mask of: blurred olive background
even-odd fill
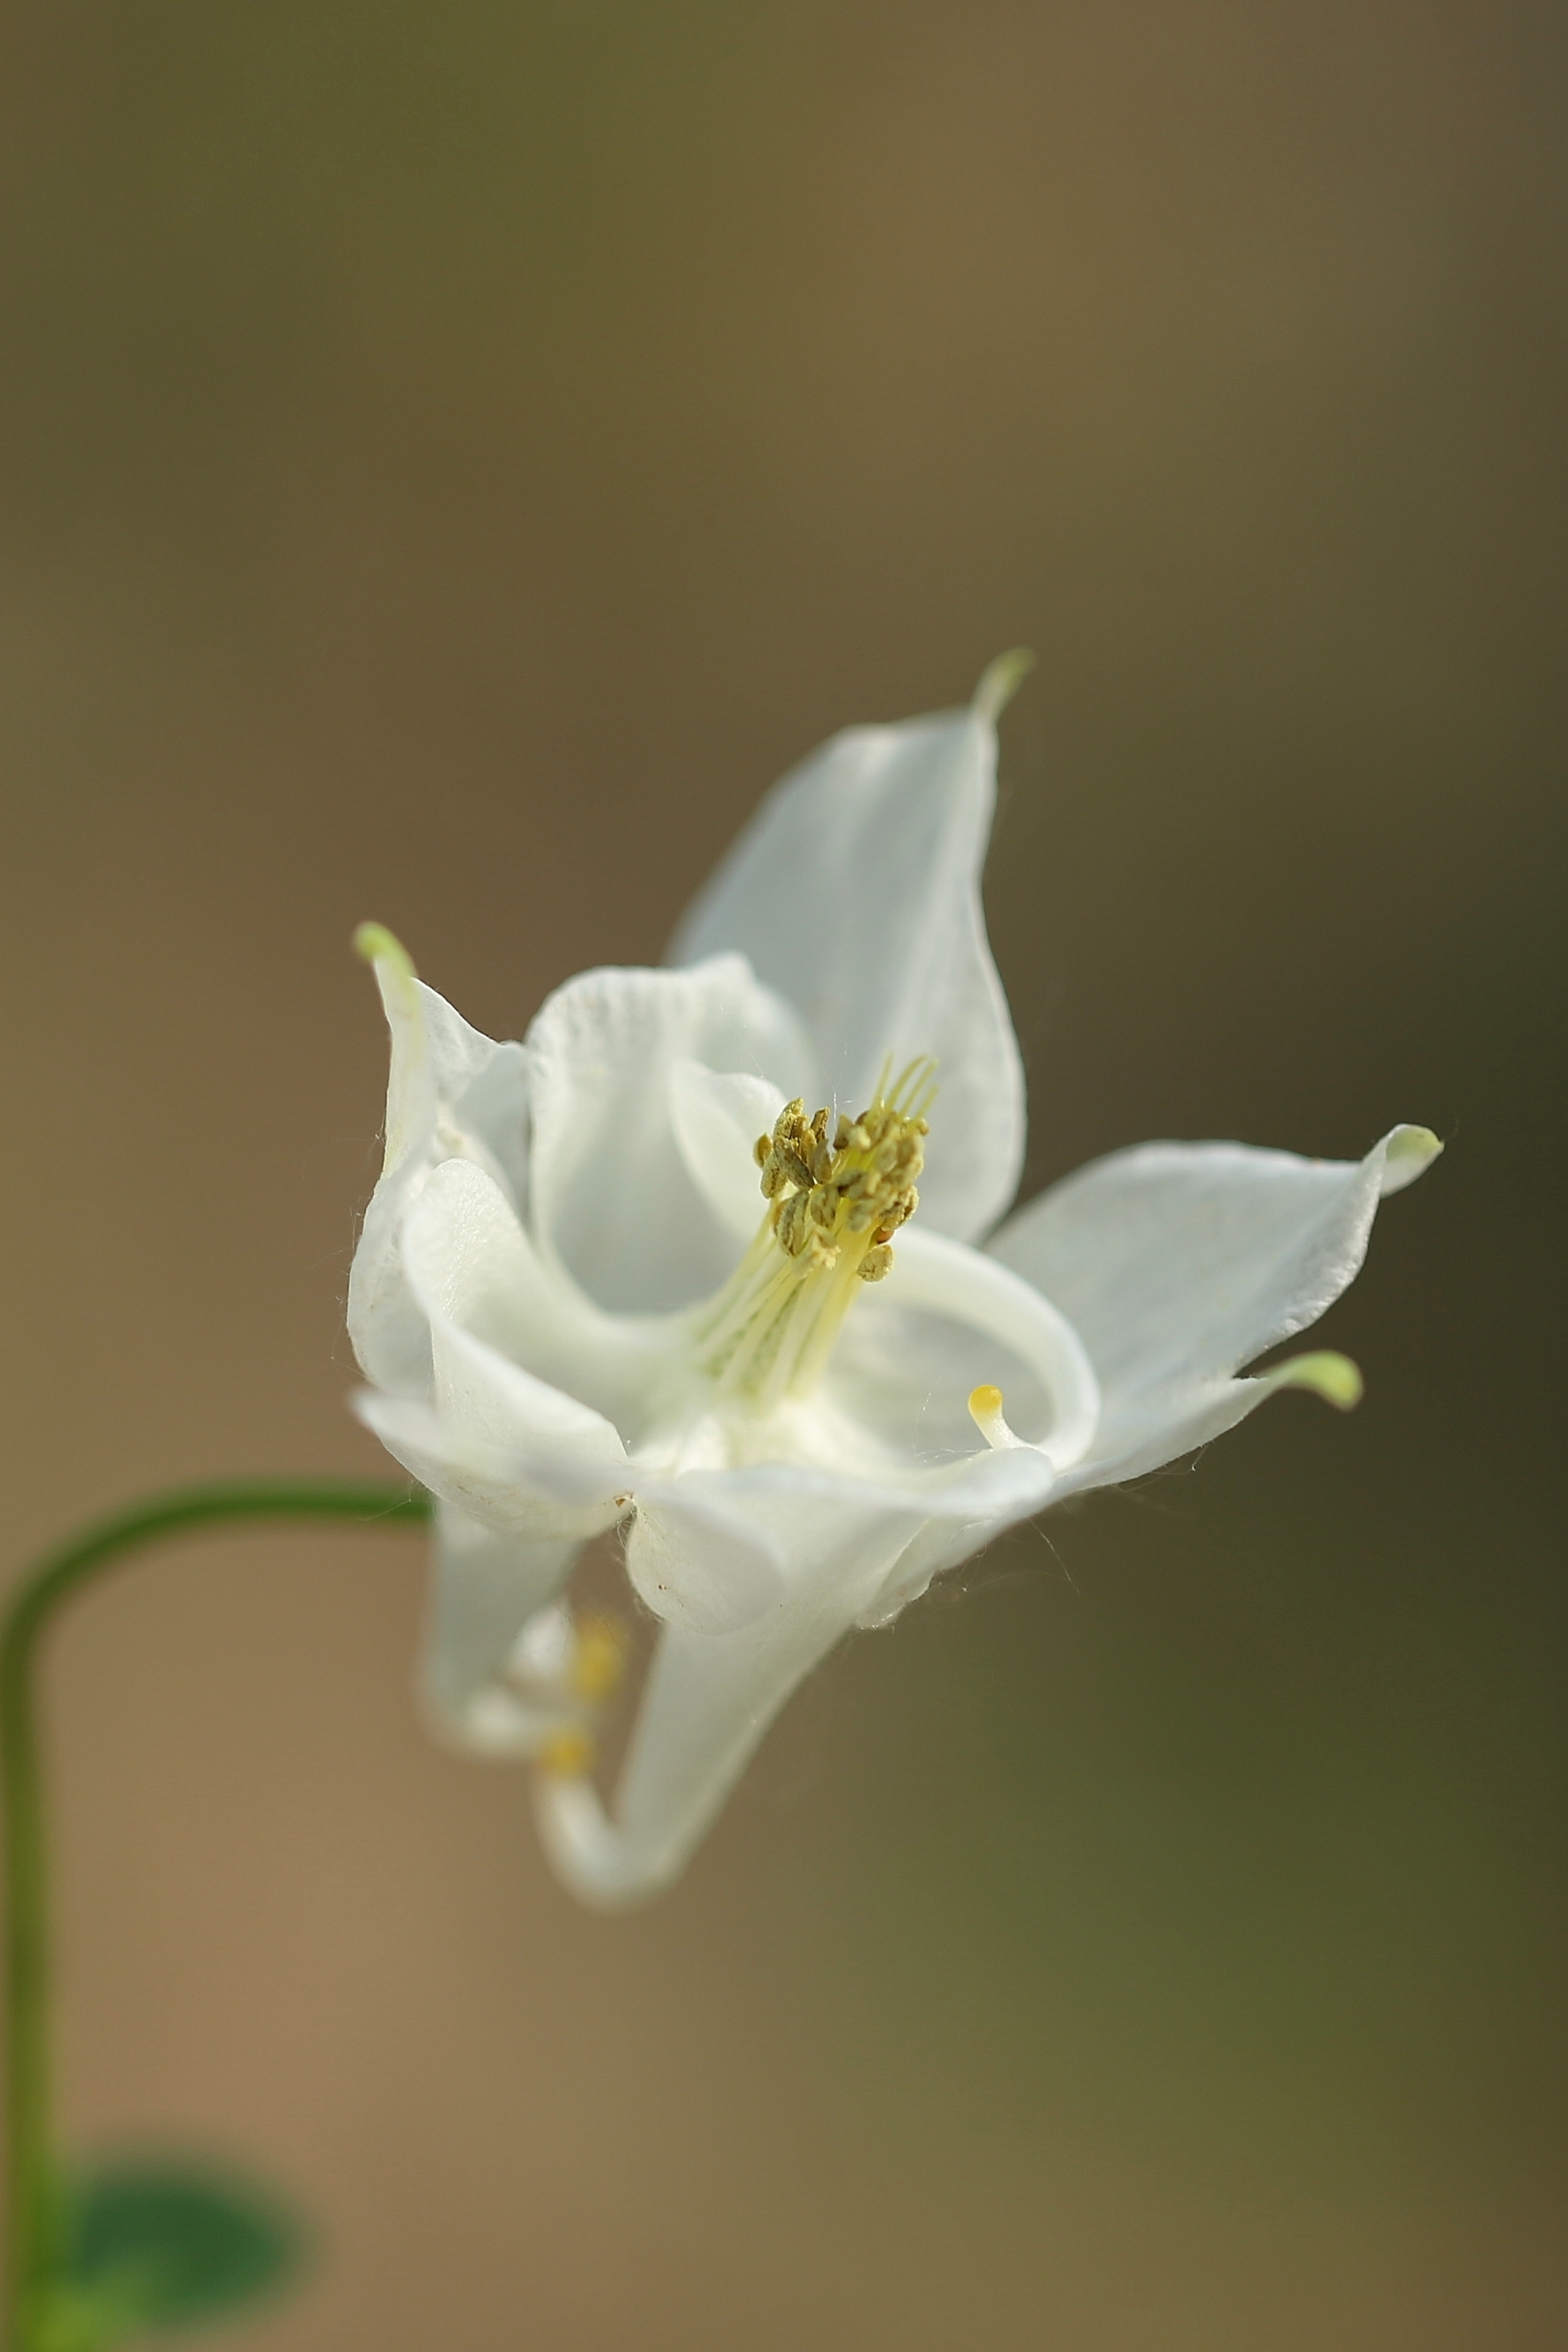
[[[1564,18],[1519,0],[1089,0],[743,7],[713,0],[277,0],[264,8],[22,0],[0,18],[0,794],[6,1161],[3,1539],[12,1559],[127,1494],[200,1474],[381,1468],[345,1410],[344,1279],[377,1156],[385,1040],[350,929],[379,917],[476,1024],[516,1035],[548,986],[588,963],[654,961],[684,901],[771,778],[836,726],[961,700],[995,651],[1032,643],[1041,665],[1007,720],[990,918],[1031,1068],[1033,1184],[1145,1135],[1220,1136],[1352,1155],[1400,1117],[1435,1125],[1449,1156],[1381,1221],[1364,1280],[1322,1328],[1369,1376],[1359,1415],[1286,1397],[1206,1458],[1030,1530],[831,1664],[792,1710],[683,1887],[656,1910],[608,1924],[572,1909],[534,1852],[524,1780],[428,1746],[408,1701],[422,1566],[413,1538],[253,1536],[171,1551],[93,1595],[57,1643],[49,1696],[61,1808],[65,2095],[78,2138],[211,2144],[271,2171],[320,2216],[324,2253],[309,2292],[242,2334],[260,2352],[1546,2352],[1566,2340],[1561,1330]]]

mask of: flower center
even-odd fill
[[[808,1120],[801,1098],[786,1106],[770,1134],[760,1137],[754,1148],[767,1210],[743,1261],[699,1319],[697,1333],[702,1369],[723,1389],[763,1410],[811,1389],[823,1371],[859,1282],[880,1280],[892,1267],[892,1237],[916,1210],[928,1111],[936,1094],[933,1061],[924,1056],[909,1064],[890,1087],[886,1064],[872,1104],[852,1120],[820,1108]]]

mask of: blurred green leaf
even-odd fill
[[[199,2326],[277,2290],[298,2267],[305,2244],[299,2224],[268,2193],[209,2166],[160,2160],[130,2160],[91,2166],[76,2174],[68,2191],[65,2276],[49,2334],[51,2352],[85,2352],[137,2336]]]

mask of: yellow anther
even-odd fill
[[[624,1676],[627,1658],[627,1638],[623,1627],[614,1618],[593,1613],[580,1619],[575,1628],[575,1650],[570,1670],[570,1683],[575,1695],[590,1703],[603,1703],[613,1696]]]
[[[591,1770],[594,1760],[594,1745],[587,1733],[574,1729],[563,1729],[545,1740],[538,1753],[537,1761],[540,1769],[554,1777],[562,1778],[582,1778]]]
[[[853,1121],[839,1117],[832,1146],[826,1142],[832,1114],[823,1107],[807,1121],[801,1098],[785,1106],[769,1138],[759,1138],[755,1147],[764,1197],[776,1204],[772,1227],[786,1255],[799,1259],[806,1249],[811,1226],[834,1248],[843,1236],[874,1234],[879,1245],[912,1213],[918,1197],[914,1181],[923,1168],[922,1139],[929,1130],[920,1110],[929,1106],[934,1090],[934,1065],[928,1056],[909,1064],[889,1089],[889,1063],[885,1063],[876,1100]]]
[[[791,1258],[798,1257],[806,1247],[809,1237],[807,1221],[811,1206],[810,1191],[796,1190],[786,1198],[777,1212],[776,1231],[780,1245]]]
[[[908,1062],[896,1075],[888,1056],[870,1104],[854,1118],[821,1106],[808,1118],[802,1097],[785,1104],[770,1133],[757,1138],[752,1148],[767,1210],[750,1251],[696,1323],[703,1369],[718,1384],[763,1411],[810,1389],[821,1375],[859,1280],[879,1281],[894,1266],[893,1238],[916,1210],[929,1109],[936,1094],[935,1061],[925,1055]]]

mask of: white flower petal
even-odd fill
[[[904,1608],[923,1595],[937,1576],[961,1565],[1026,1514],[1005,1523],[984,1519],[954,1522],[945,1518],[929,1522],[900,1555],[872,1599],[860,1612],[855,1622],[863,1629],[878,1629],[890,1624]]]
[[[496,1756],[528,1756],[568,1719],[560,1704],[552,1707],[506,1679],[506,1670],[527,1629],[564,1587],[579,1549],[575,1541],[529,1543],[498,1534],[444,1503],[437,1505],[436,1542],[421,1669],[423,1694],[433,1724],[446,1739],[469,1752]]]
[[[890,727],[853,729],[835,737],[775,788],[694,904],[670,947],[669,961],[685,967],[725,948],[744,951],[761,977],[801,1008],[815,1042],[821,1074],[840,1108],[854,1113],[869,1102],[886,1054],[897,1068],[923,1053],[937,1058],[939,1090],[921,1183],[921,1219],[931,1229],[970,1240],[989,1227],[1013,1197],[1021,1168],[1024,1137],[1024,1077],[1011,1021],[987,941],[979,886],[995,802],[996,731],[990,709],[978,707]]]
[[[637,1510],[627,1534],[626,1556],[629,1579],[647,1607],[662,1619],[706,1635],[728,1632],[754,1619],[778,1603],[783,1591],[783,1548],[768,1527],[749,1523],[738,1512],[728,1511],[698,1477],[658,1480],[637,1478]]]
[[[1426,1172],[1445,1146],[1431,1130],[1417,1125],[1402,1124],[1391,1131],[1381,1142],[1382,1160],[1380,1196],[1386,1198],[1404,1189]]]
[[[419,1483],[484,1525],[527,1543],[582,1542],[617,1523],[630,1504],[630,1483],[606,1492],[611,1483],[597,1462],[578,1459],[566,1447],[552,1449],[536,1431],[532,1443],[520,1449],[445,1420],[432,1404],[362,1388],[350,1397],[351,1409]]]
[[[464,1161],[451,1161],[431,1171],[405,1223],[403,1252],[412,1298],[423,1317],[438,1312],[501,1355],[621,1426],[633,1427],[654,1370],[663,1362],[670,1335],[663,1320],[609,1315],[593,1304],[561,1266],[538,1251],[498,1185],[484,1171]]]
[[[676,1139],[669,1097],[671,1065],[685,1060],[767,1080],[798,1092],[812,1084],[810,1046],[788,1006],[756,978],[742,956],[725,956],[684,972],[607,969],[579,975],[549,999],[528,1033],[533,1112],[532,1226],[543,1250],[559,1257],[600,1307],[625,1312],[663,1311],[691,1303],[717,1285],[733,1264],[733,1241],[693,1178]]]
[[[628,1489],[630,1468],[624,1446],[612,1423],[563,1391],[536,1379],[444,1318],[432,1318],[436,1408],[443,1425],[479,1449],[508,1459],[520,1483],[569,1505],[594,1504]]]
[[[912,1326],[925,1313],[960,1324],[1021,1362],[1032,1378],[1032,1398],[1043,1418],[1027,1432],[1061,1471],[1085,1454],[1100,1417],[1100,1389],[1083,1342],[1052,1300],[989,1256],[913,1225],[905,1225],[894,1245],[894,1267],[864,1301],[856,1301],[856,1322],[863,1322],[867,1344],[852,1360],[864,1390],[874,1390],[873,1349],[878,1351],[885,1380],[926,1376],[926,1354]],[[962,1408],[979,1378],[1007,1389],[1006,1370],[981,1347],[972,1354],[965,1349],[951,1373],[952,1403]],[[894,1336],[882,1340],[879,1324],[901,1316],[908,1352]],[[973,1426],[966,1420],[963,1436],[973,1445]]]
[[[692,1179],[724,1224],[740,1243],[749,1243],[759,1228],[765,1209],[754,1147],[759,1136],[771,1132],[786,1099],[781,1090],[764,1078],[737,1073],[718,1074],[697,1061],[682,1058],[671,1064],[669,1077],[671,1117],[677,1144]]]
[[[576,1486],[578,1458],[625,1469],[625,1449],[612,1423],[577,1397],[525,1369],[506,1350],[512,1337],[531,1337],[530,1327],[552,1302],[543,1286],[532,1283],[532,1257],[497,1188],[480,1171],[451,1163],[436,1172],[404,1221],[402,1249],[409,1288],[431,1325],[435,1405],[445,1422],[519,1453],[538,1449],[547,1477],[553,1468]]]
[[[583,1900],[608,1910],[646,1899],[675,1881],[771,1722],[794,1689],[847,1631],[852,1619],[841,1610],[796,1606],[729,1635],[700,1635],[671,1626],[663,1632],[653,1660],[614,1813],[608,1813],[586,1779],[541,1774],[535,1782],[540,1835],[558,1874]]]
[[[1276,1373],[1259,1381],[1232,1382],[1227,1376],[1269,1346],[1308,1326],[1339,1296],[1360,1268],[1380,1195],[1411,1181],[1441,1148],[1427,1130],[1400,1127],[1358,1163],[1314,1161],[1228,1143],[1145,1145],[1092,1163],[1019,1212],[991,1243],[993,1254],[1049,1294],[1070,1318],[1092,1358],[1103,1394],[1102,1421],[1093,1446],[1067,1484],[1080,1486],[1139,1475],[1230,1426],[1282,1381]]]
[[[893,1615],[907,1593],[888,1599],[894,1572],[925,1532],[931,1538],[924,1581],[1048,1500],[1056,1473],[1039,1449],[1023,1447],[924,1474],[918,1484],[876,1486],[774,1463],[741,1471],[691,1474],[680,1482],[682,1502],[726,1513],[775,1547],[780,1578],[771,1603],[733,1630],[705,1632],[669,1622],[660,1637],[611,1816],[585,1779],[545,1777],[537,1792],[542,1833],[560,1875],[585,1899],[608,1907],[644,1899],[676,1877],[774,1718],[799,1684],[855,1623]]]
[[[498,1222],[508,1214],[494,1186],[479,1171],[448,1167],[438,1171],[403,1223],[402,1253],[409,1293],[427,1322],[431,1352],[431,1400],[400,1399],[366,1390],[356,1401],[358,1412],[399,1460],[432,1491],[492,1529],[531,1542],[579,1540],[615,1522],[629,1504],[630,1463],[614,1424],[575,1397],[524,1370],[479,1333],[506,1312],[493,1285]]]
[[[520,1044],[494,1042],[471,1028],[434,992],[420,982],[400,945],[377,926],[364,926],[359,942],[371,957],[392,1037],[384,1170],[366,1211],[350,1275],[347,1321],[352,1344],[367,1379],[395,1394],[420,1395],[429,1391],[429,1350],[426,1322],[406,1291],[399,1247],[400,1221],[435,1163],[457,1155],[485,1167],[520,1208],[526,1183],[528,1062]]]
[[[1135,1479],[1197,1449],[1229,1431],[1272,1395],[1288,1388],[1304,1388],[1343,1411],[1358,1402],[1362,1385],[1358,1369],[1346,1357],[1333,1351],[1313,1351],[1279,1362],[1259,1376],[1188,1378],[1117,1400],[1090,1455],[1064,1475],[1058,1490],[1059,1497]]]
[[[962,1564],[1009,1528],[1033,1517],[1074,1486],[1074,1470],[1059,1471],[1049,1452],[1012,1437],[1006,1446],[975,1455],[946,1475],[941,1494],[928,1498],[931,1515],[892,1563],[885,1577],[857,1613],[856,1624],[869,1628],[884,1626],[924,1593],[936,1577]]]
[[[797,1555],[795,1575],[782,1600],[749,1624],[729,1633],[699,1634],[672,1624],[662,1632],[610,1817],[586,1779],[540,1775],[536,1790],[541,1832],[559,1874],[582,1898],[607,1908],[644,1899],[672,1881],[716,1815],[758,1743],[793,1690],[843,1635],[911,1531],[910,1523],[877,1511],[846,1512],[839,1506],[835,1517],[824,1511],[812,1529],[818,1541],[807,1565]]]

